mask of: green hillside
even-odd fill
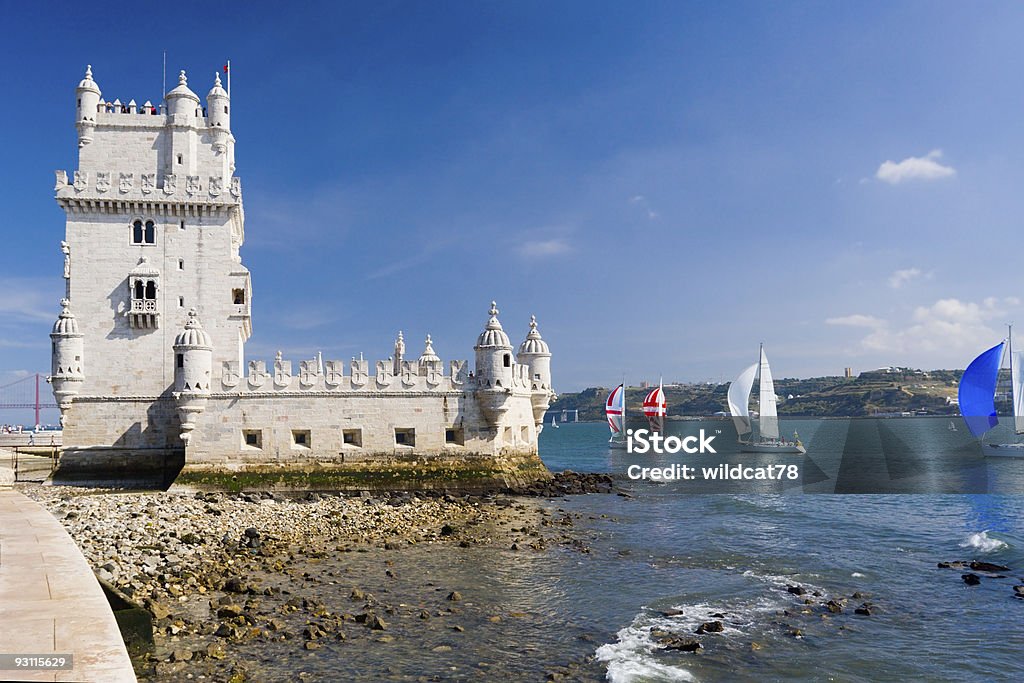
[[[802,379],[788,378],[775,379],[776,393],[779,397],[778,411],[780,415],[831,417],[850,417],[909,412],[936,415],[958,415],[957,406],[946,399],[956,397],[961,370],[945,370],[923,371],[908,369],[865,372],[854,378],[831,376]],[[729,384],[696,383],[665,386],[669,415],[695,417],[712,415],[717,412],[728,410],[726,397]],[[551,411],[578,410],[580,421],[604,420],[604,401],[612,387],[594,387],[578,393],[563,394],[551,405]],[[639,414],[647,388],[627,387],[627,413]]]

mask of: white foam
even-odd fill
[[[969,535],[964,541],[959,544],[959,547],[966,548],[974,548],[980,552],[987,553],[993,552],[1001,549],[1007,547],[1006,543],[996,538],[992,538],[988,537],[987,530]]]
[[[606,663],[608,681],[612,683],[631,683],[635,681],[671,682],[676,681],[696,681],[695,676],[687,670],[657,662],[651,654],[655,648],[648,629],[638,626],[641,617],[637,616],[632,625],[618,631],[617,642],[603,645],[596,650],[595,654],[598,660]]]
[[[766,614],[773,614],[790,603],[796,597],[779,590],[748,599],[739,604],[726,602],[717,604],[705,603],[676,605],[672,609],[677,612],[669,616],[645,610],[636,616],[631,624],[619,631],[615,642],[602,645],[595,652],[596,658],[606,665],[608,682],[615,683],[691,681],[697,680],[694,674],[682,668],[661,663],[656,655],[664,650],[651,635],[652,629],[676,633],[694,633],[700,624],[713,620],[722,621],[723,629],[716,637],[742,637],[757,629]],[[795,582],[789,577],[761,574],[748,570],[743,575],[782,589]],[[817,590],[816,586],[803,582],[799,583],[810,591]]]
[[[851,577],[856,578],[861,578],[865,577],[865,574],[858,572],[853,572],[852,574],[851,572]]]

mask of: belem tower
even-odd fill
[[[550,352],[533,319],[516,355],[493,302],[475,346],[475,363],[439,358],[428,335],[422,353],[408,355],[400,332],[390,358],[371,364],[366,360],[300,359],[248,360],[243,350],[252,332],[252,282],[240,254],[245,232],[241,182],[235,171],[230,98],[217,75],[204,103],[188,86],[184,70],[161,106],[105,101],[89,67],[76,89],[77,171],[56,171],[55,199],[66,214],[66,235],[62,244],[66,293],[52,334],[52,384],[65,439],[54,480],[143,479],[160,472],[163,479],[206,486],[230,480],[236,485],[342,488],[407,487],[473,487],[520,484],[549,475],[538,457],[538,435],[552,397]]]

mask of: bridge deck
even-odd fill
[[[72,539],[57,520],[37,504],[18,492],[0,485],[0,654],[26,655],[73,654],[74,669],[61,671],[0,670],[0,680],[25,681],[79,681],[115,683],[136,681],[132,666],[112,612],[91,569]]]

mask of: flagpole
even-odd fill
[[[229,58],[227,61],[227,92],[230,100],[231,94],[231,63]]]

